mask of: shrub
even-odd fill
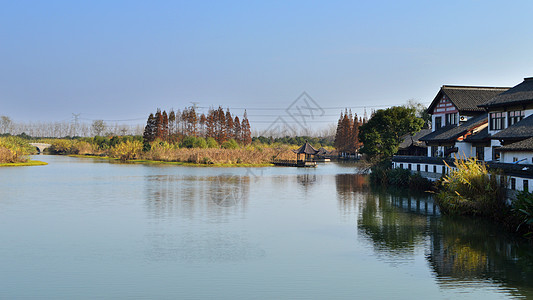
[[[501,214],[505,209],[504,195],[505,191],[505,177],[499,172],[493,171],[489,172],[485,164],[478,162],[474,157],[466,160],[455,159],[455,169],[450,168],[449,174],[442,178],[441,185],[441,189],[436,198],[441,212],[445,214],[495,216]]]
[[[203,149],[208,148],[208,145],[205,139],[201,137],[196,137],[198,138],[195,138],[193,145],[194,148],[201,148]]]
[[[74,154],[75,150],[76,149],[73,149],[74,142],[73,140],[61,139],[56,139],[51,142],[51,151],[57,154]]]
[[[194,144],[196,140],[196,138],[192,136],[186,136],[181,142],[179,146],[181,147],[179,148],[194,148]]]
[[[239,146],[237,142],[233,139],[231,139],[229,140],[224,142],[221,146],[222,148],[227,149],[235,149],[239,148]]]
[[[206,140],[207,144],[207,147],[210,148],[219,148],[219,145],[217,141],[212,137],[208,137]]]
[[[8,136],[0,138],[0,163],[5,163],[26,162],[28,159],[28,155],[36,152],[36,150],[25,140],[19,137],[13,136]]]
[[[118,144],[111,148],[110,153],[111,157],[117,158],[123,161],[134,159],[138,158],[141,152],[143,147],[143,143],[137,140],[133,141],[126,141]]]
[[[533,193],[525,191],[521,191],[517,193],[517,194],[515,199],[512,204],[512,209],[515,214],[521,222],[519,226],[524,225],[529,226],[529,235],[533,234],[532,233],[531,228],[533,224]]]

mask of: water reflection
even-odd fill
[[[211,221],[217,221],[216,216],[225,216],[245,211],[249,200],[250,180],[250,176],[241,176],[229,174],[223,174],[216,176],[197,176],[175,175],[156,175],[146,176],[145,181],[145,188],[148,210],[154,218],[166,218],[174,216],[176,214],[185,218],[206,217]]]
[[[431,242],[428,260],[436,274],[439,281],[443,287],[453,288],[457,281],[489,280],[498,283],[509,290],[524,296],[533,296],[533,252],[530,245],[522,239],[504,232],[497,225],[485,220],[474,220],[467,218],[457,218],[443,217],[431,221],[430,232]]]
[[[372,188],[357,175],[343,174],[335,177],[339,207],[343,213],[357,216],[357,226],[359,234],[374,250],[377,256],[392,264],[397,264],[414,260],[418,249],[426,252],[426,258],[434,273],[440,286],[444,288],[463,288],[488,283],[495,284],[512,295],[526,297],[533,296],[533,252],[530,244],[518,237],[508,234],[496,225],[484,220],[473,220],[469,218],[459,218],[441,217],[437,208],[430,195],[415,195],[405,192]]]
[[[221,174],[217,176],[157,175],[145,176],[146,204],[151,217],[165,222],[157,222],[152,225],[152,231],[145,235],[146,243],[145,258],[150,261],[169,261],[206,262],[210,263],[219,262],[234,262],[260,258],[264,256],[264,250],[252,242],[244,228],[240,227],[233,217],[245,214],[250,192],[250,177],[230,174]]]
[[[358,230],[363,236],[372,241],[375,251],[379,254],[391,255],[398,262],[403,262],[395,258],[409,259],[413,259],[416,246],[422,245],[424,241],[424,237],[428,226],[426,216],[422,214],[412,213],[403,208],[403,201],[398,201],[402,197],[394,199],[389,193],[382,190],[367,194],[362,205],[358,221]],[[408,207],[412,206],[408,203]]]
[[[216,231],[210,230],[201,235],[194,231],[187,231],[172,235],[156,232],[147,236],[147,243],[148,247],[145,252],[145,258],[150,261],[184,261],[192,263],[197,262],[205,262],[209,263],[222,262],[235,262],[244,261],[261,258],[265,256],[265,252],[259,245],[254,243],[249,240],[246,234],[239,232],[226,232],[222,230]]]

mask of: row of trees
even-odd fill
[[[428,116],[423,105],[416,104],[418,103],[411,101],[407,105],[401,106],[396,106],[385,109],[381,109],[373,112],[369,120],[359,118],[346,110],[342,113],[338,122],[334,145],[337,150],[341,153],[352,154],[359,153],[368,155],[369,158],[380,157],[389,157],[393,155],[398,151],[398,147],[405,135],[409,134],[413,134],[421,130],[424,126],[428,126]]]
[[[142,135],[143,129],[142,125],[108,124],[102,120],[95,120],[90,123],[82,122],[29,122],[23,123],[15,122],[7,116],[0,116],[0,134],[4,134],[19,135],[23,133],[26,135],[33,137],[51,137],[55,138],[80,136],[81,137],[88,137],[106,135],[106,136],[123,135]]]
[[[346,110],[341,115],[338,122],[337,129],[335,137],[334,145],[337,150],[341,153],[352,155],[354,155],[357,151],[363,144],[359,141],[359,127],[365,123],[366,123],[366,119],[358,118],[357,114],[353,115],[351,111]]]
[[[150,114],[147,121],[143,135],[145,143],[150,143],[157,139],[170,142],[178,142],[182,140],[186,137],[202,137],[215,139],[217,143],[222,144],[227,141],[233,139],[237,142],[244,145],[250,144],[252,140],[251,135],[251,130],[246,111],[245,110],[242,122],[237,115],[235,118],[227,108],[226,113],[219,105],[218,109],[210,109],[207,115],[204,114],[198,115],[194,107],[187,108],[182,111],[171,111],[168,113],[159,109],[155,114]]]

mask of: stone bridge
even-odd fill
[[[40,155],[41,154],[42,154],[45,149],[51,146],[51,144],[41,143],[30,143],[30,145],[31,145],[37,148],[37,149]]]

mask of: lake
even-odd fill
[[[214,168],[145,164],[123,164],[97,159],[56,156],[38,156],[47,166],[0,168],[0,299],[110,299],[133,298],[160,299],[500,299],[533,297],[533,246],[507,234],[496,225],[481,220],[441,217],[430,195],[409,195],[406,191],[383,190],[370,187],[365,175],[360,175],[352,163],[327,163],[311,169],[275,167],[257,168]]]

